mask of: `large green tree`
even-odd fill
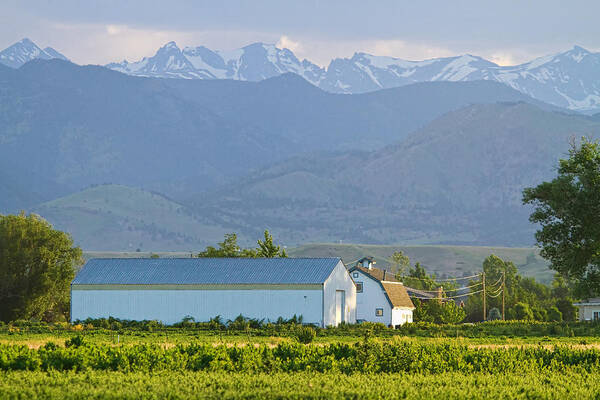
[[[541,225],[535,236],[542,249],[541,254],[550,261],[551,267],[569,280],[575,283],[576,293],[580,296],[600,296],[600,143],[583,138],[579,144],[573,142],[567,159],[559,160],[558,176],[550,182],[544,182],[535,187],[525,189],[523,193],[523,203],[533,205],[534,209],[530,217],[530,221]]]
[[[245,249],[240,247],[237,242],[237,234],[234,233],[226,234],[223,241],[218,243],[218,247],[209,246],[203,251],[198,253],[198,257],[239,257],[252,258],[263,257],[267,258],[280,257],[288,257],[285,249],[280,246],[275,245],[272,236],[267,229],[264,232],[264,239],[256,241],[258,246],[256,249]]]
[[[18,215],[0,215],[0,320],[7,321],[18,319],[36,319],[55,320],[68,316],[69,308],[69,288],[74,275],[75,268],[83,263],[81,249],[74,246],[71,237],[65,233],[54,229],[49,223],[37,215],[22,213]]]

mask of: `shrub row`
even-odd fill
[[[367,332],[380,337],[403,336],[428,337],[456,337],[477,338],[505,336],[509,337],[522,336],[538,337],[549,336],[570,337],[575,336],[600,336],[600,323],[591,321],[579,322],[496,321],[490,321],[473,324],[437,324],[424,322],[410,323],[393,329],[377,323],[343,324],[337,327],[315,328],[317,336],[364,336]],[[282,320],[274,323],[245,318],[241,316],[232,321],[224,322],[217,318],[207,322],[184,321],[170,326],[165,325],[157,321],[137,321],[121,320],[114,318],[77,321],[73,324],[63,323],[48,324],[43,322],[27,321],[16,321],[7,325],[0,325],[0,332],[8,332],[49,333],[62,331],[99,330],[118,331],[171,332],[207,332],[215,334],[223,333],[232,334],[245,334],[249,332],[254,336],[296,336],[301,325],[301,319]]]
[[[320,346],[284,343],[272,348],[265,345],[234,347],[199,344],[180,345],[169,348],[156,345],[113,346],[85,344],[79,336],[66,342],[66,348],[50,343],[38,349],[31,349],[25,346],[0,344],[0,370],[61,371],[109,370],[114,371],[186,371],[263,372],[285,372],[308,371],[352,373],[356,372],[383,373],[407,372],[411,373],[482,372],[499,374],[523,371],[561,371],[566,368],[579,368],[586,371],[600,371],[600,351],[596,349],[580,349],[561,347],[550,349],[539,346],[522,348],[491,348],[477,349],[458,345],[436,344],[400,343],[395,344],[374,342],[369,340],[353,344],[342,344],[338,343]]]

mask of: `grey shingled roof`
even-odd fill
[[[143,259],[127,258],[111,258],[109,259],[92,259],[87,262],[74,279],[73,284],[213,284],[321,284],[327,279],[340,260],[339,258],[186,258]]]

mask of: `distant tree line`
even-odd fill
[[[510,320],[553,321],[574,321],[577,317],[577,309],[573,304],[573,289],[560,274],[556,274],[551,286],[544,285],[533,278],[519,276],[516,266],[512,262],[503,260],[495,255],[490,255],[483,261],[482,270],[487,288],[486,295],[486,320],[502,319],[502,289],[504,293],[505,319]],[[429,274],[418,262],[411,268],[409,259],[401,252],[395,252],[391,262],[401,260],[405,267],[398,270],[405,273],[397,274],[397,278],[409,287],[425,291],[433,297],[437,297],[437,290],[440,290],[441,300],[427,300],[416,298],[412,300],[416,308],[413,314],[414,322],[459,323],[464,321],[475,322],[483,320],[483,286],[482,278],[477,278],[459,285],[454,281],[438,280],[435,274]]]

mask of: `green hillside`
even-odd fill
[[[336,244],[320,243],[316,244],[309,244],[289,249],[288,252],[291,257],[341,257],[345,263],[352,263],[364,256],[373,256],[379,268],[389,266],[388,260],[394,251],[402,250],[409,257],[412,263],[418,262],[425,267],[428,272],[433,272],[442,277],[470,275],[481,271],[483,260],[491,254],[513,262],[518,268],[520,273],[525,276],[529,276],[546,283],[552,281],[553,273],[548,267],[548,263],[540,257],[537,249],[531,248],[488,247],[470,246],[438,246],[432,245],[412,246],[347,244]]]
[[[493,104],[476,104],[448,113],[428,124],[403,141],[369,153],[345,153],[334,155],[310,155],[293,158],[267,169],[254,172],[248,177],[206,197],[191,207],[201,215],[234,216],[249,227],[268,226],[283,242],[294,245],[310,242],[339,242],[380,244],[401,243],[419,245],[532,246],[534,241],[535,226],[529,222],[530,208],[522,204],[522,190],[555,177],[558,161],[568,150],[571,137],[598,137],[600,122],[591,117],[546,111],[525,103],[497,103]]]
[[[135,251],[139,249],[143,251],[176,250],[196,250],[214,242],[216,238],[221,238],[227,232],[222,228],[216,227],[190,213],[187,208],[160,195],[139,189],[118,185],[100,185],[36,206],[33,211],[51,222],[56,228],[69,232],[77,244],[87,249],[102,251],[109,251],[114,249]]]

